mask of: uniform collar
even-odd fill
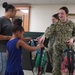
[[[62,25],[60,24],[64,25],[68,24],[70,21],[71,20],[67,20],[67,21],[63,23],[64,22],[59,21],[58,24],[59,24]]]

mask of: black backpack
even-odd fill
[[[64,59],[66,56],[68,61],[68,65],[69,66],[65,65],[65,68],[68,68],[69,74],[70,75],[70,74],[73,75],[73,73],[75,65],[75,53],[73,49],[71,48],[73,47],[69,47],[68,43],[66,46],[67,46],[64,50],[62,56],[62,63]],[[70,60],[71,58],[71,62]]]

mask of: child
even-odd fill
[[[15,25],[21,26],[22,24],[22,19],[16,18],[13,22],[14,26]]]
[[[21,26],[22,24],[22,19],[18,18],[17,18],[13,20],[13,24],[16,26]],[[32,39],[29,37],[25,37],[27,38],[22,38],[22,40],[25,40],[23,41],[28,42]]]
[[[23,48],[29,51],[34,51],[40,48],[44,47],[44,45],[42,44],[40,44],[36,47],[32,47],[28,45],[22,40],[20,39],[23,38],[24,30],[22,26],[16,26],[18,25],[12,27],[12,36],[10,40],[8,41],[7,46],[6,54],[8,58],[5,72],[5,75],[24,75],[22,68],[21,60],[22,52],[22,48]]]

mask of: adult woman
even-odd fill
[[[55,35],[55,41],[53,45],[53,75],[61,75],[61,57],[63,50],[66,47],[66,43],[69,40],[70,43],[69,44],[72,45],[72,41],[73,41],[73,39],[71,39],[73,37],[73,35],[75,35],[75,34],[72,35],[73,32],[75,33],[74,29],[75,30],[75,24],[73,22],[68,20],[68,14],[69,14],[69,11],[67,7],[61,7],[58,12],[58,15],[60,20],[56,25],[54,25],[55,26],[50,28],[50,31],[48,33],[45,34],[45,36],[46,38],[49,38],[53,33],[54,32],[56,35]],[[70,38],[71,40],[69,40]]]
[[[5,2],[2,4],[3,9],[4,7],[5,9],[5,15],[1,17],[0,18],[0,75],[4,75],[6,63],[6,52],[5,54],[6,49],[6,45],[7,41],[11,38],[11,33],[12,35],[11,31],[12,23],[10,19],[11,18],[13,18],[16,14],[16,10],[14,6]]]

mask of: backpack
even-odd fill
[[[65,72],[65,69],[68,69],[69,75],[73,75],[75,64],[75,53],[73,49],[72,48],[71,46],[70,48],[68,44],[66,48],[64,48],[63,52],[62,57],[61,70],[62,73]]]
[[[46,71],[47,66],[49,59],[48,53],[46,49],[44,48],[40,48],[42,49],[38,49],[35,53],[35,56],[34,61],[35,62],[31,62],[32,66],[32,71],[34,75],[44,75]],[[31,46],[37,46],[38,45],[38,41],[35,40],[31,40],[30,43]],[[30,60],[32,61],[32,59]]]
[[[48,54],[46,50],[44,49],[46,48],[41,48],[43,49],[39,49],[37,50],[35,59],[33,71],[34,75],[44,75],[45,74],[48,62]]]

